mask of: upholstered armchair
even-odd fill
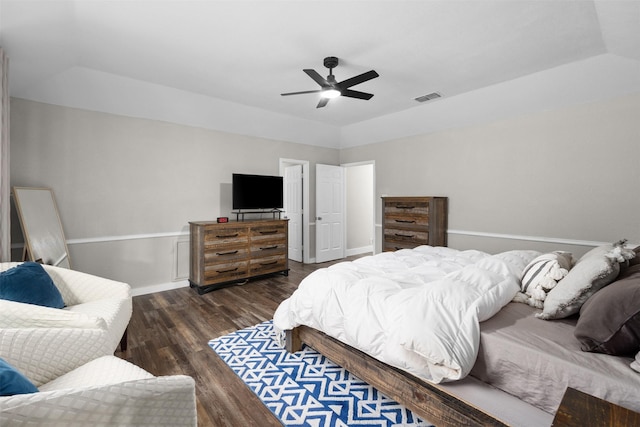
[[[195,427],[197,423],[195,387],[195,382],[191,377],[180,375],[156,377],[136,366],[115,356],[103,356],[43,384],[34,382],[40,391],[33,393],[0,397],[0,423],[3,427],[24,426],[63,426],[67,427],[94,426],[152,426]],[[27,371],[32,372],[36,369],[35,360],[12,360],[8,357],[7,362],[12,364],[30,367]]]
[[[45,383],[90,361],[104,355],[112,355],[120,342],[126,347],[126,329],[132,315],[132,299],[129,285],[119,282],[64,268],[43,265],[44,270],[50,277],[64,300],[64,308],[54,308],[0,299],[0,357],[14,360],[19,364],[25,354],[30,354],[29,358],[35,371],[29,373],[31,379],[39,383]],[[5,271],[21,263],[0,263],[0,271]],[[49,371],[46,367],[51,364],[56,368]]]

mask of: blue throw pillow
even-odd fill
[[[49,276],[40,264],[33,262],[25,262],[0,274],[0,299],[32,304],[56,308],[64,308],[64,302],[60,293]]]
[[[19,394],[25,394],[38,392],[38,390],[32,382],[25,376],[0,357],[0,396],[9,396]]]

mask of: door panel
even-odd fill
[[[285,216],[288,220],[289,233],[288,244],[289,259],[299,262],[303,261],[303,246],[302,233],[303,225],[302,217],[303,213],[302,182],[302,165],[293,165],[285,168],[284,181],[284,202]]]
[[[345,219],[344,202],[344,169],[339,166],[316,164],[316,263],[344,258],[344,223]]]

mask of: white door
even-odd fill
[[[285,217],[289,220],[288,225],[289,230],[288,237],[288,249],[289,259],[299,262],[303,261],[303,245],[302,232],[303,228],[302,221],[303,212],[302,171],[302,165],[294,165],[285,168],[284,179],[284,190],[283,199],[284,203]]]
[[[344,246],[344,223],[345,219],[344,182],[344,169],[339,166],[316,164],[316,263],[344,258],[345,251]]]

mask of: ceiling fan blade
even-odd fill
[[[281,96],[297,95],[301,94],[318,93],[324,91],[321,89],[317,90],[303,91],[287,93],[282,93]]]
[[[371,99],[373,96],[373,94],[357,91],[348,89],[344,89],[341,93],[342,96],[367,100]]]
[[[353,86],[378,77],[380,75],[376,71],[372,70],[359,75],[340,82],[336,86],[340,89],[338,90],[343,90]]]
[[[329,86],[329,82],[313,69],[304,69],[303,71],[317,83],[322,87],[324,87]]]
[[[321,108],[327,105],[329,101],[329,98],[321,98],[316,108]]]

